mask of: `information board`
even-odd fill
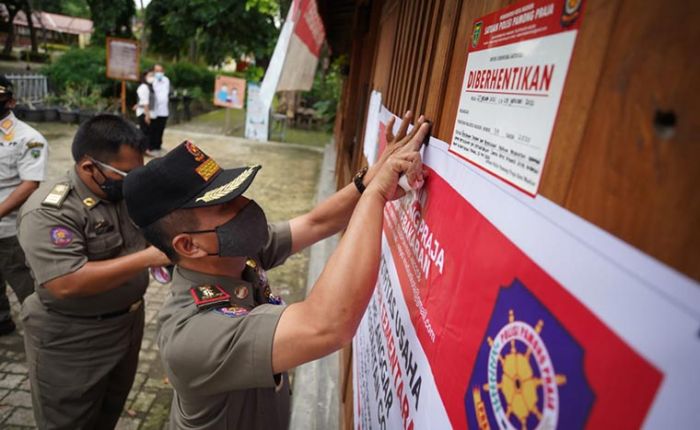
[[[548,0],[534,0],[521,2],[478,19],[473,23],[466,69],[450,151],[530,195],[537,193],[564,84],[578,29],[582,19],[582,1]]]

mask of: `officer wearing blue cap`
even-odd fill
[[[290,391],[286,371],[298,365],[327,355],[350,341],[369,301],[377,277],[384,204],[402,193],[396,190],[399,176],[404,173],[414,183],[422,180],[420,156],[417,150],[428,133],[429,124],[419,125],[406,137],[407,119],[378,162],[370,169],[361,171],[354,181],[308,213],[286,222],[269,224],[261,207],[243,195],[255,178],[261,166],[224,169],[191,142],[185,142],[164,156],[129,174],[125,181],[125,197],[130,215],[141,228],[146,238],[177,263],[171,286],[172,294],[161,309],[158,341],[165,370],[175,391],[171,412],[171,427],[193,429],[286,429],[289,421]],[[284,262],[288,256],[346,227],[347,231],[307,300],[287,306],[271,290],[264,271]]]

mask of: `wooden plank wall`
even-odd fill
[[[700,2],[639,0],[587,0],[552,137],[540,189],[542,195],[694,279],[700,280],[700,59],[694,49],[700,41]],[[467,57],[468,41],[474,19],[516,2],[505,0],[376,0],[363,2],[365,26],[355,34],[352,62],[362,58],[360,65],[351,62],[350,78],[357,77],[344,91],[344,101],[357,102],[361,92],[365,105],[347,109],[341,115],[353,111],[344,121],[364,124],[369,93],[373,88],[382,92],[383,103],[397,115],[408,109],[424,114],[434,123],[433,135],[449,143],[453,129]],[[345,184],[362,164],[362,128],[350,133],[338,140],[338,185]],[[352,400],[351,384],[345,384],[346,398]],[[344,366],[350,366],[347,353]]]

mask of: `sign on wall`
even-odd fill
[[[537,193],[564,84],[577,33],[582,20],[583,0],[536,0],[521,2],[478,19],[473,22],[466,68],[457,116],[449,151],[533,196]]]
[[[244,79],[226,76],[218,75],[215,81],[214,96],[213,105],[229,108],[242,109],[244,105],[246,82]]]
[[[432,138],[422,154],[428,174],[423,188],[385,206],[381,261],[376,288],[353,342],[354,423],[357,429],[455,429],[616,428],[690,428],[700,421],[696,392],[700,382],[696,359],[700,356],[700,285],[542,197],[529,197],[451,153],[449,144]],[[383,107],[379,125],[379,150],[387,144],[383,135],[391,114]]]

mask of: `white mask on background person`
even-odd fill
[[[156,72],[155,74],[156,80],[157,78],[160,82],[163,79],[164,75],[164,73],[162,72]]]

